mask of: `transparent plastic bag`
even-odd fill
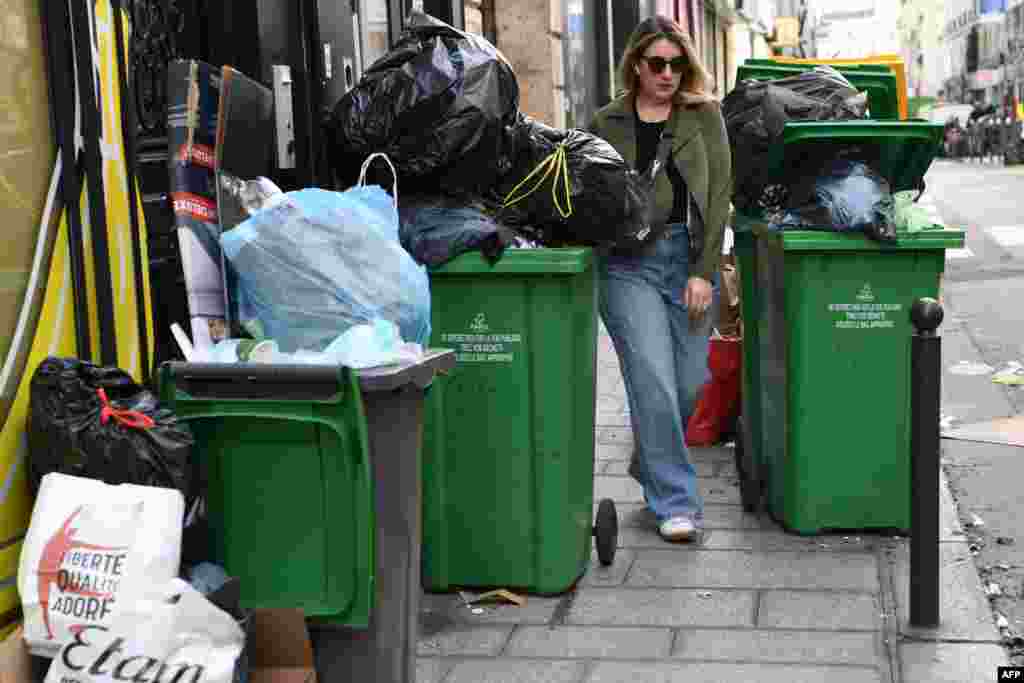
[[[397,208],[397,175],[391,197],[382,187],[364,185],[369,164],[378,156],[392,166],[385,154],[375,154],[365,159],[358,184],[343,193],[314,189],[289,192],[276,204],[259,212],[220,238],[224,252],[238,274],[238,282],[267,338],[276,340],[282,351],[322,351],[335,339],[354,325],[367,324],[380,317],[398,324],[403,340],[426,345],[430,335],[430,297],[427,273],[404,249],[399,240],[399,222]]]
[[[855,161],[839,159],[824,166],[819,173],[802,181],[794,195],[794,200],[776,225],[783,229],[813,229],[840,232],[860,232],[877,241],[890,242],[897,240],[894,219],[894,203],[889,184],[882,176],[866,165]]]

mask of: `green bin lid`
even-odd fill
[[[965,241],[964,231],[946,228],[913,232],[897,232],[896,242],[879,242],[859,233],[843,233],[823,231],[799,230],[776,231],[770,234],[762,233],[761,237],[771,239],[787,251],[916,251],[963,248]]]
[[[862,145],[873,152],[869,164],[889,181],[892,193],[918,189],[922,184],[923,178],[940,148],[944,126],[922,121],[862,121],[787,123],[784,128],[782,144],[774,146],[768,154],[768,172],[777,177],[785,177],[787,168],[792,168],[816,146],[843,143]]]
[[[542,248],[506,249],[498,262],[491,265],[480,252],[471,252],[463,254],[440,266],[429,268],[430,276],[537,275],[573,275],[586,272],[592,269],[594,265],[593,249],[589,247],[573,247],[571,248]]]
[[[737,68],[736,82],[752,78],[758,80],[773,80],[798,74],[812,69],[818,66],[828,66],[838,71],[858,90],[867,91],[871,118],[882,120],[899,120],[898,88],[896,74],[886,66],[877,64],[851,65],[824,65],[793,63],[782,63],[766,59],[749,59]]]

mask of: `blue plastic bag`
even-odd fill
[[[276,340],[282,351],[320,351],[351,327],[381,318],[397,323],[404,341],[427,345],[430,334],[430,295],[427,271],[413,260],[399,243],[396,201],[381,187],[364,185],[366,169],[371,161],[380,154],[370,156],[364,164],[359,184],[342,193],[310,188],[286,194],[284,201],[257,213],[220,237],[224,253],[238,274],[239,284],[267,338]]]

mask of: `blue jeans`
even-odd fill
[[[647,504],[660,522],[683,515],[698,523],[703,519],[703,505],[685,441],[685,430],[701,387],[710,377],[707,364],[710,332],[718,297],[718,285],[715,281],[712,308],[695,323],[691,322],[683,298],[689,274],[689,238],[685,225],[672,225],[664,236],[635,255],[607,255],[602,258],[600,277],[600,313],[619,357],[628,398],[635,445],[635,459],[629,471],[643,487]]]

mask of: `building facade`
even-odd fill
[[[1024,118],[1024,0],[1014,0],[1007,5],[1006,28],[1006,41],[1005,76],[1007,87],[1007,95],[1011,101],[1013,110],[1017,113],[1019,118]]]
[[[699,55],[713,76],[716,95],[722,97],[734,86],[736,69],[745,58],[770,56],[777,0],[464,0],[463,11],[467,30],[481,29],[513,64],[520,81],[522,111],[557,127],[583,126],[598,108],[611,100],[621,90],[616,72],[632,30],[643,18],[658,14],[677,20],[691,36]]]
[[[908,97],[938,97],[944,88],[944,82],[947,77],[945,70],[945,57],[942,38],[944,27],[944,0],[908,0],[901,6],[897,24],[900,53],[904,61],[907,79]]]
[[[943,96],[946,101],[996,106],[1002,112],[1009,113],[1018,111],[1024,90],[1024,10],[1021,0],[947,0],[942,42],[945,59],[945,66]]]
[[[822,33],[821,14],[821,0],[776,0],[776,22],[795,21],[797,25],[796,35],[797,45],[773,46],[772,50],[773,54],[799,58],[813,58],[819,56],[818,41]]]
[[[824,59],[855,59],[881,54],[891,54],[899,52],[899,38],[897,32],[897,17],[901,5],[891,0],[821,0],[821,24],[817,36],[818,56]]]

